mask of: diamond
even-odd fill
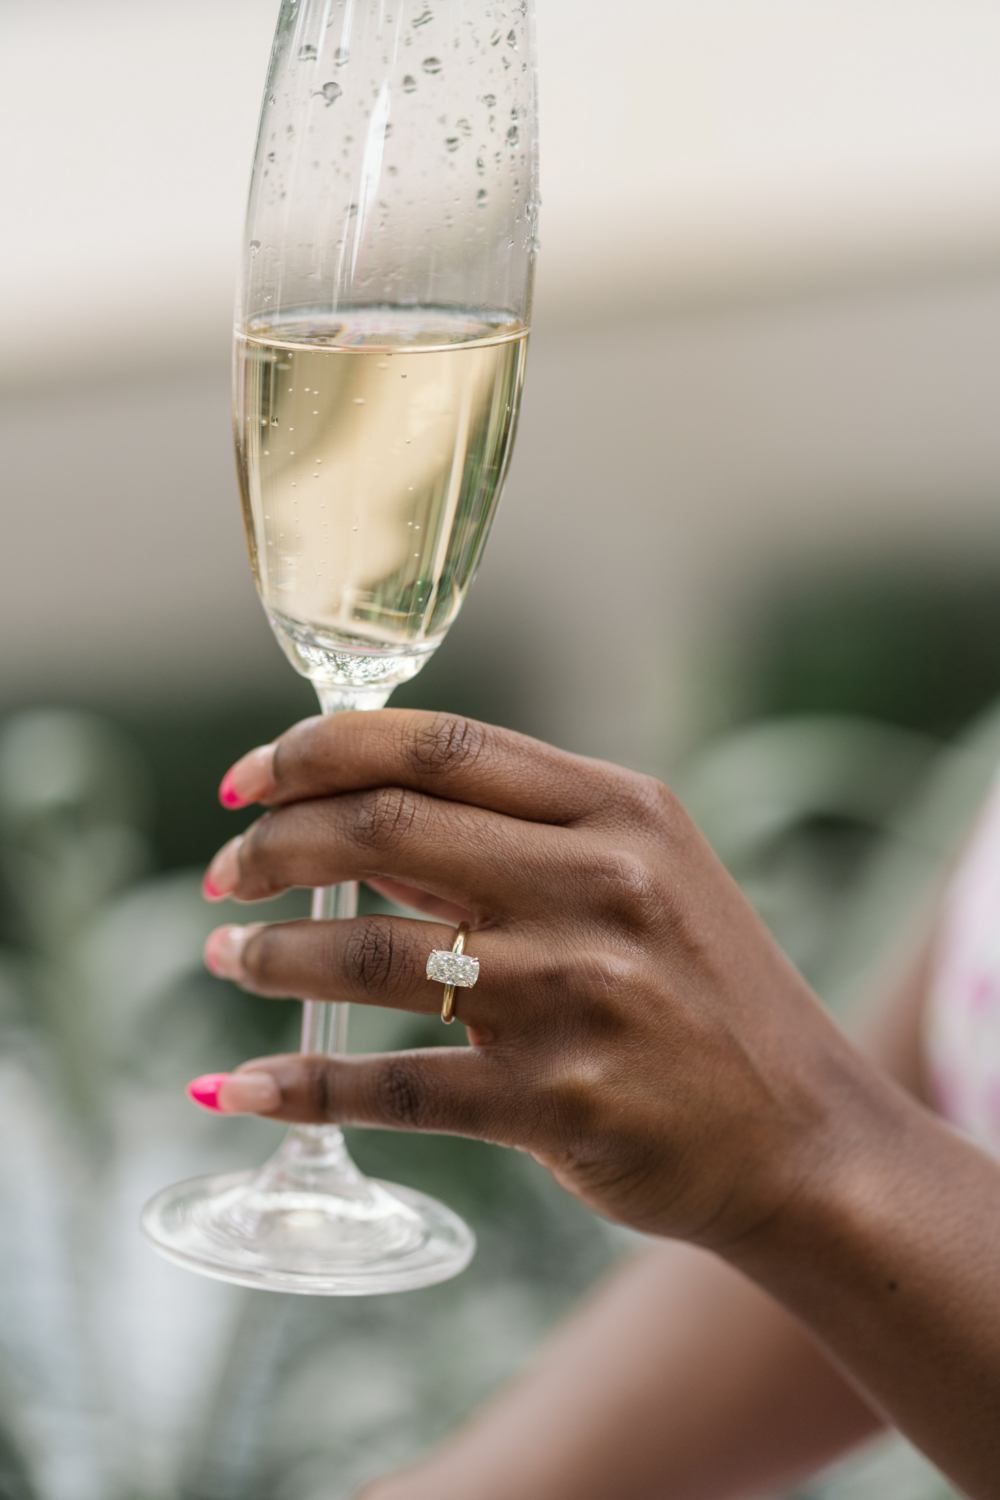
[[[474,986],[479,976],[479,960],[471,956],[442,950],[433,950],[428,956],[426,972],[427,978],[447,985],[464,988],[470,988]]]

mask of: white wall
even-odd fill
[[[1000,254],[1000,9],[993,0],[621,0],[538,0],[544,192],[542,303],[582,317],[596,306],[800,283],[826,284],[879,267],[978,263]],[[0,0],[0,210],[0,281],[13,368],[75,366],[85,336],[88,362],[189,357],[216,346],[227,323],[250,155],[277,0]]]

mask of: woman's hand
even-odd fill
[[[885,1085],[833,1027],[668,789],[652,779],[571,755],[509,732],[445,715],[383,710],[308,720],[237,764],[221,790],[229,806],[261,801],[272,810],[217,855],[206,878],[206,893],[254,902],[293,886],[324,886],[355,878],[440,919],[440,924],[378,915],[338,922],[219,928],[207,944],[208,966],[256,993],[378,1005],[433,1015],[441,1008],[442,988],[424,977],[429,950],[450,948],[457,920],[472,924],[466,950],[481,961],[476,988],[457,991],[456,1012],[472,1045],[363,1057],[280,1057],[253,1061],[221,1084],[218,1107],[293,1121],[324,1121],[475,1136],[527,1150],[568,1189],[603,1214],[644,1230],[724,1249],[773,1217],[791,1197],[835,1169],[848,1115],[886,1108]]]

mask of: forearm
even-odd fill
[[[878,1420],[795,1321],[745,1278],[706,1252],[664,1243],[642,1252],[599,1289],[545,1348],[531,1368],[443,1447],[413,1470],[375,1485],[369,1500],[459,1500],[474,1493],[478,1500],[599,1500],[726,1500],[791,1483],[877,1430]]]
[[[1000,1306],[996,1297],[997,1247],[1000,1242],[1000,1166],[919,1107],[888,1090],[845,1111],[835,1129],[843,1143],[828,1142],[828,1157],[783,1212],[744,1243],[729,1247],[725,1255],[807,1324],[887,1421],[902,1430],[974,1500],[996,1500],[1000,1493]]]

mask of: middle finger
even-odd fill
[[[550,905],[556,888],[567,889],[559,874],[570,875],[581,859],[580,835],[571,830],[524,822],[495,813],[396,787],[294,804],[267,814],[217,855],[205,881],[210,894],[254,902],[294,886],[328,886],[344,881],[387,877],[473,912],[477,918],[526,915]]]

